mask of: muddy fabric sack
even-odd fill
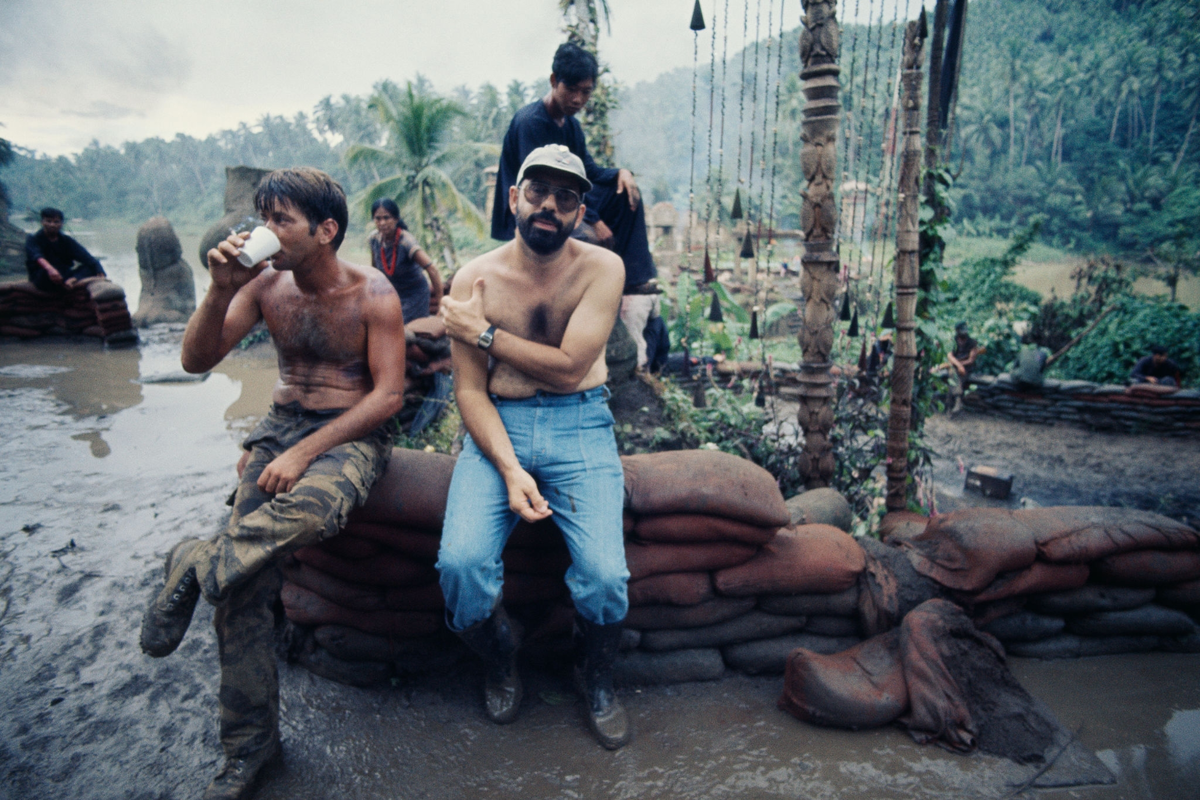
[[[285,580],[298,585],[348,609],[365,610],[379,610],[387,608],[383,588],[344,581],[293,559],[287,558],[279,565]]]
[[[732,542],[717,542],[682,544],[643,543],[630,541],[625,544],[626,561],[632,580],[637,580],[651,575],[678,572],[695,572],[717,570],[745,563],[758,552],[758,546]]]
[[[829,637],[803,632],[768,639],[764,639],[724,646],[721,650],[727,664],[748,674],[782,674],[785,670],[789,654],[798,648],[822,654],[838,653],[855,646],[862,641],[857,637]]]
[[[1149,604],[1135,609],[1116,611],[1099,612],[1070,619],[1066,625],[1071,633],[1087,636],[1133,636],[1156,635],[1165,636],[1186,635],[1196,632],[1196,625],[1187,614],[1177,610],[1165,608],[1155,604]]]
[[[991,621],[980,629],[994,636],[1003,643],[1037,641],[1055,636],[1063,632],[1066,622],[1060,617],[1054,617],[1028,612],[1020,612]]]
[[[370,661],[394,664],[406,672],[427,671],[431,668],[449,666],[462,657],[462,649],[440,633],[424,638],[399,639],[367,633],[351,627],[339,625],[318,626],[313,631],[314,640],[336,658],[347,661]]]
[[[564,546],[554,550],[535,548],[519,548],[507,546],[501,554],[506,573],[510,571],[536,575],[556,576],[561,579],[571,563],[571,558]]]
[[[864,551],[851,536],[833,526],[817,524],[784,528],[749,561],[739,566],[719,571],[713,575],[718,592],[730,596],[746,596],[766,594],[834,593],[844,591],[855,585],[865,563]]]
[[[384,546],[367,538],[362,538],[344,530],[340,534],[321,543],[322,548],[335,555],[350,560],[357,560],[372,557],[378,555],[384,551]]]
[[[1087,637],[1066,633],[1054,637],[1034,642],[1014,642],[1008,645],[1008,652],[1015,656],[1051,660],[1121,654],[1149,652],[1159,648],[1160,638],[1156,636],[1133,636]]]
[[[886,725],[900,716],[908,707],[908,694],[899,657],[899,630],[894,630],[875,637],[840,653],[829,655],[817,653],[801,648],[794,650],[787,658],[783,693],[778,702],[781,709],[804,721],[818,725],[856,730]]]
[[[752,598],[718,598],[696,605],[685,606],[663,605],[648,605],[631,607],[625,621],[625,627],[647,631],[694,628],[712,625],[747,614],[754,606],[756,601]]]
[[[506,547],[536,548],[566,550],[566,545],[562,533],[552,518],[547,518],[534,523],[530,523],[523,520],[518,521],[506,543]]]
[[[785,595],[764,595],[758,598],[758,606],[769,613],[798,616],[817,615],[856,616],[858,603],[858,587],[854,586],[842,592],[828,594],[816,593]]]
[[[714,595],[711,576],[706,571],[693,573],[672,573],[652,576],[628,583],[628,596],[630,606],[654,605],[661,604],[684,606],[694,605],[713,599]]]
[[[789,514],[774,477],[763,468],[745,459],[718,451],[686,450],[627,456],[621,458],[624,470],[626,507],[636,515],[690,513],[723,517],[762,527],[777,528],[789,523]]]
[[[385,607],[392,610],[413,611],[443,611],[445,606],[443,594],[440,586],[437,582],[419,586],[399,587],[387,588],[385,596]]]
[[[296,655],[295,659],[298,664],[319,677],[339,683],[359,688],[368,688],[385,683],[393,676],[392,664],[372,661],[349,661],[338,658],[330,653],[324,648],[314,644]]]
[[[882,541],[887,542],[894,540],[905,540],[913,538],[923,533],[929,522],[929,517],[915,512],[905,511],[893,511],[885,514],[880,521],[879,533]]]
[[[858,580],[858,615],[860,632],[867,638],[894,628],[907,613],[927,600],[945,595],[946,590],[940,583],[916,571],[903,544],[883,542],[864,536],[859,542],[864,552],[866,564]]]
[[[559,599],[568,591],[561,576],[530,574],[512,571],[506,571],[503,584],[503,599],[506,604],[522,605],[547,602]]]
[[[809,633],[825,636],[836,637],[859,637],[859,624],[856,618],[827,615],[814,615],[808,617],[804,630]]]
[[[645,650],[658,651],[720,646],[753,640],[776,637],[804,629],[807,618],[773,615],[758,611],[751,611],[741,617],[705,627],[670,630],[647,631],[643,633],[640,646]]]
[[[637,650],[619,654],[614,664],[613,673],[614,681],[618,686],[661,685],[700,681],[716,680],[724,674],[725,665],[719,650],[709,648],[654,653]]]
[[[1196,580],[1160,587],[1157,591],[1158,602],[1171,607],[1192,610],[1200,609],[1200,580]]]
[[[932,518],[923,533],[902,543],[917,571],[937,581],[947,588],[965,592],[977,592],[988,586],[999,574],[1026,568],[1033,564],[1037,554],[1037,548],[1032,529],[1009,510],[975,508],[952,512]]]
[[[1087,583],[1091,569],[1085,564],[1052,564],[1042,561],[1036,561],[1030,567],[1014,572],[1001,574],[987,587],[972,599],[976,603],[989,602],[1015,596],[1069,590],[1082,587]]]
[[[1083,563],[1116,554],[1145,549],[1164,550],[1200,549],[1200,532],[1186,525],[1159,514],[1130,508],[1106,507],[1079,507],[1065,506],[1015,510],[1014,516],[1029,525],[1034,531],[1040,558],[1052,562]]]
[[[410,637],[428,636],[440,630],[443,624],[442,615],[438,613],[381,610],[377,611],[362,611],[343,608],[296,584],[286,583],[280,592],[287,618],[298,624],[315,626],[328,625],[344,625],[381,636]]]
[[[1030,609],[1046,615],[1061,616],[1136,608],[1153,601],[1155,597],[1155,589],[1108,586],[1090,584],[1075,590],[1031,596],[1029,600]]]
[[[294,554],[296,559],[321,571],[350,582],[378,586],[414,586],[427,584],[437,579],[437,574],[432,565],[416,561],[394,553],[388,553],[369,559],[358,561],[342,559],[327,552],[318,545],[298,549]]]
[[[778,528],[753,525],[735,520],[710,515],[681,513],[637,517],[633,525],[633,533],[639,539],[651,542],[682,543],[703,542],[741,542],[754,545],[761,545],[773,538]]]
[[[440,531],[443,523],[449,486],[456,458],[447,455],[394,447],[387,469],[372,488],[365,504],[350,515],[352,520],[390,524],[410,528],[420,528]]]
[[[333,542],[348,535],[378,543],[390,551],[415,559],[432,563],[436,560],[440,543],[440,535],[436,532],[396,525],[351,521],[340,535],[327,541]],[[328,550],[337,555],[343,555],[333,550]]]
[[[1200,578],[1200,552],[1184,551],[1144,550],[1105,557],[1093,563],[1092,574],[1097,580],[1126,586],[1155,586],[1179,583]]]

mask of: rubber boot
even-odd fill
[[[202,800],[243,800],[250,797],[265,767],[280,756],[282,751],[279,741],[275,739],[269,745],[242,758],[227,758],[222,769],[207,787]]]
[[[490,617],[458,633],[470,649],[482,658],[485,664],[485,706],[488,717],[497,724],[506,724],[515,721],[523,695],[523,688],[517,669],[517,653],[519,645],[519,633],[502,606],[498,604]]]
[[[613,665],[617,656],[623,623],[600,625],[592,623],[577,614],[574,635],[576,650],[575,679],[577,689],[583,695],[588,724],[602,746],[610,750],[619,749],[630,741],[632,733],[626,713],[617,698],[613,685]]]

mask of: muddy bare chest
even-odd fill
[[[276,302],[264,307],[264,317],[281,358],[289,362],[341,366],[353,363],[366,363],[366,336],[360,303],[348,300],[333,303],[297,302]]]

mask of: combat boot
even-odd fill
[[[207,787],[202,800],[243,800],[250,797],[256,783],[266,765],[282,753],[278,739],[274,739],[271,744],[256,751],[245,757],[233,759],[227,758],[222,769]]]
[[[623,623],[600,625],[588,621],[577,614],[574,638],[576,647],[575,676],[576,687],[583,697],[588,724],[600,743],[609,750],[616,750],[628,743],[632,734],[626,713],[617,698],[613,684],[613,667],[618,651]]]
[[[523,695],[523,688],[517,669],[517,653],[519,645],[519,633],[514,622],[510,619],[502,606],[498,604],[490,617],[462,631],[457,634],[470,649],[482,658],[485,664],[485,706],[488,717],[495,723],[506,724],[515,721]]]
[[[196,539],[184,539],[173,548],[167,558],[165,568],[166,579],[164,587],[156,593],[145,612],[140,635],[141,649],[152,657],[164,657],[174,652],[182,640],[189,626],[200,593],[200,589],[194,564],[190,556],[203,541]]]

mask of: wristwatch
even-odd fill
[[[489,328],[480,334],[477,340],[477,345],[481,350],[488,350],[493,343],[496,330],[497,329],[495,325],[491,325]]]

